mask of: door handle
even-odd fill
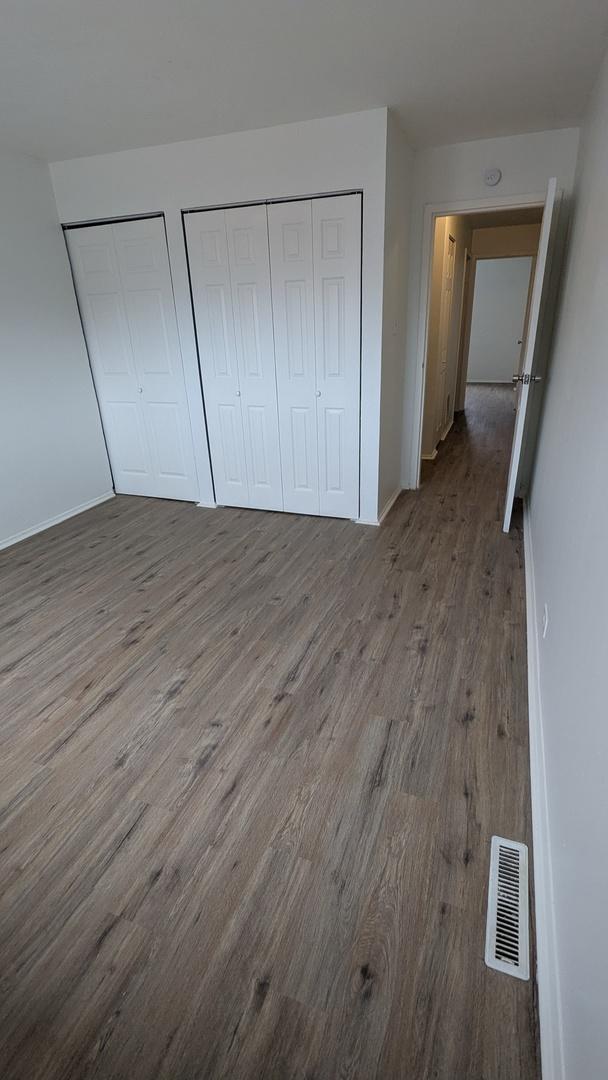
[[[241,396],[241,391],[237,389],[236,392],[236,396],[239,397]]]
[[[143,387],[139,386],[138,387],[138,393],[141,394],[143,393]]]
[[[542,377],[538,375],[532,375],[525,373],[527,374],[515,374],[511,377],[514,384],[521,383],[525,385],[542,381]]]
[[[320,397],[321,396],[321,392],[320,390],[316,390],[316,397]]]

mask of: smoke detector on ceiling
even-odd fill
[[[502,177],[502,171],[498,168],[494,167],[485,170],[484,179],[486,185],[492,187],[496,186],[500,181]]]

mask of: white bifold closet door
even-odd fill
[[[219,503],[350,518],[358,516],[359,460],[361,196],[350,195],[190,213],[186,217],[187,242],[216,496]]]
[[[351,518],[358,517],[359,461],[361,202],[357,194],[272,204],[268,206],[278,396],[285,510]]]
[[[66,230],[66,237],[115,486],[118,493],[197,501],[198,489],[163,218],[154,217]]]
[[[186,221],[187,242],[208,429],[217,502],[222,504],[274,510],[283,510],[280,444],[278,423],[267,221],[265,205],[252,206],[187,214]]]
[[[321,513],[328,516],[355,518],[359,513],[361,304],[361,195],[349,195],[312,200],[314,271],[316,359],[318,398],[317,403]]]

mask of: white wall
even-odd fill
[[[608,59],[583,133],[573,225],[529,505],[537,609],[535,615],[538,629],[544,603],[549,605],[549,626],[546,638],[539,640],[540,685],[556,923],[556,958],[560,976],[565,1069],[546,1074],[548,1079],[598,1080],[606,1075],[608,1056],[608,972],[606,934],[608,787],[608,634],[605,623],[608,606],[608,430],[606,416],[608,397],[608,218],[605,181],[608,175]]]
[[[398,122],[389,110],[388,118],[387,145],[383,321],[379,481],[379,512],[381,513],[401,486],[401,454],[402,414],[405,338],[405,298],[407,290],[407,280],[410,190],[413,156]]]
[[[478,260],[476,266],[467,377],[467,382],[510,383],[514,372],[518,371],[520,348],[517,342],[522,339],[532,262],[531,257]]]
[[[3,151],[0,155],[0,547],[13,541],[112,491],[112,483],[89,366],[71,279],[67,255],[55,205],[48,166],[32,158]]]
[[[56,163],[51,168],[60,218],[63,223],[158,211],[165,212],[179,331],[193,428],[202,502],[214,501],[205,432],[181,216],[181,209],[357,189],[363,189],[362,342],[361,402],[361,518],[376,521],[378,510],[381,363],[383,328],[383,288],[387,112],[385,108],[337,117]]]
[[[418,361],[419,310],[425,206],[431,205],[445,213],[466,209],[468,204],[494,206],[507,199],[524,199],[544,196],[549,177],[556,176],[567,197],[573,186],[578,142],[578,129],[572,128],[469,142],[419,151],[414,161],[408,292],[402,476],[403,487],[415,486],[419,428],[418,421],[422,388],[422,374]],[[497,189],[489,189],[484,185],[483,174],[488,166],[499,166],[504,175]]]

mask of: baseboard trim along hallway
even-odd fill
[[[537,962],[536,974],[538,989],[542,1076],[544,1080],[565,1080],[556,931],[543,729],[543,723],[539,660],[539,639],[530,510],[527,501],[524,505],[524,535],[528,681],[529,739],[533,844],[533,864]]]

